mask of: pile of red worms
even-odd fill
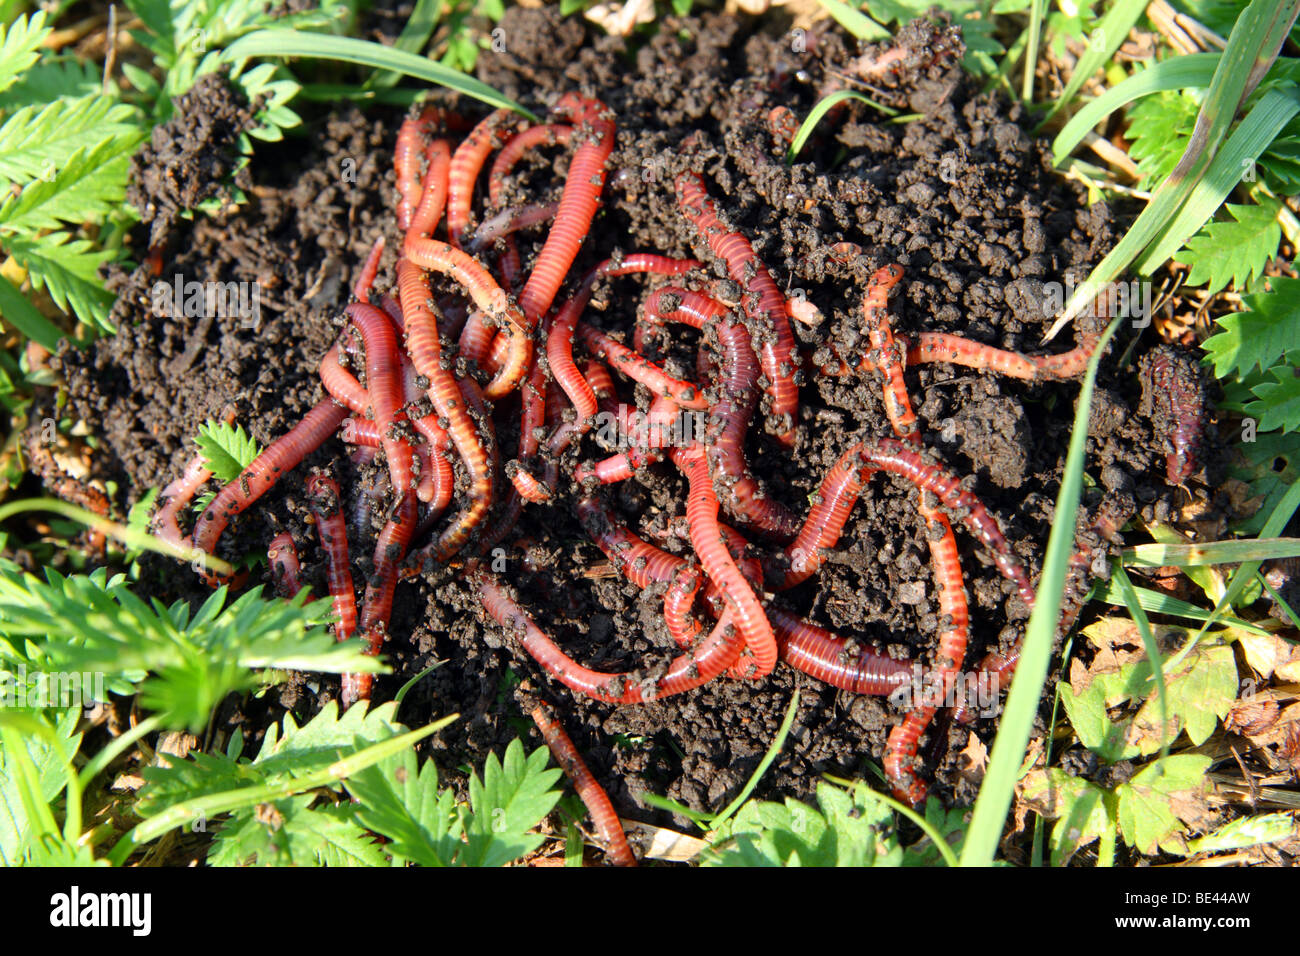
[[[928,789],[917,770],[919,742],[940,705],[965,710],[958,689],[965,674],[969,624],[966,591],[953,525],[962,524],[1031,608],[1035,589],[995,519],[959,477],[926,450],[904,379],[910,366],[943,362],[1035,382],[1081,376],[1097,340],[1092,334],[1064,355],[1027,356],[942,333],[894,334],[888,311],[889,292],[905,277],[901,265],[877,268],[862,297],[862,353],[800,352],[791,328],[807,307],[788,300],[746,236],[726,226],[702,174],[685,170],[671,182],[680,215],[693,227],[701,260],[668,258],[653,252],[614,253],[561,291],[597,214],[616,130],[612,113],[598,100],[570,92],[555,104],[550,122],[532,125],[501,109],[472,126],[442,109],[426,107],[404,121],[396,142],[397,224],[403,234],[391,295],[375,291],[384,243],[377,242],[355,285],[344,331],[320,362],[324,398],[213,498],[186,539],[176,515],[211,476],[200,457],[167,490],[155,524],[163,536],[214,555],[227,526],[333,434],[386,466],[387,488],[365,487],[360,496],[385,514],[358,606],[340,487],[327,473],[310,476],[306,490],[324,556],[339,640],[360,634],[373,655],[385,644],[395,586],[431,561],[459,567],[486,611],[556,682],[599,701],[625,705],[661,699],[721,678],[760,681],[782,662],[839,689],[884,696],[913,681],[913,663],[885,655],[782,609],[778,595],[815,576],[871,479],[882,471],[914,485],[937,587],[940,633],[925,692],[890,735],[883,765],[897,796],[918,804]],[[576,518],[616,571],[640,588],[664,587],[663,619],[681,653],[666,667],[621,673],[596,672],[565,654],[481,558],[513,532],[522,509],[553,503],[566,480],[580,489]],[[758,414],[774,447],[788,453],[798,442],[800,387],[811,374],[878,381],[894,435],[844,449],[803,516],[765,493],[745,451]],[[688,486],[682,525],[692,551],[676,556],[643,539],[602,502],[602,489],[669,461]],[[501,204],[505,179],[529,150],[563,144],[572,154],[559,203],[514,207]],[[602,280],[633,273],[654,277],[623,340],[584,321],[584,311]],[[581,457],[600,415],[618,416],[620,379],[650,392],[649,410],[633,415],[623,446],[604,458]],[[700,331],[694,376],[672,374],[656,351],[668,324]],[[291,535],[279,535],[269,546],[273,578],[282,595],[299,589],[297,549]],[[516,459],[503,463],[496,433],[506,431],[503,398],[520,395]],[[1015,668],[1017,653],[985,657],[973,670],[1000,688]],[[526,270],[515,233],[548,223],[545,239]],[[347,675],[342,686],[345,704],[370,696],[369,675]],[[486,167],[488,207],[472,231],[474,197]],[[833,254],[860,258],[858,247],[840,242]],[[537,711],[538,725],[553,745],[546,712]],[[788,117],[772,116],[771,129],[790,129]],[[455,145],[449,130],[469,130]]]

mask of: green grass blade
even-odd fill
[[[1095,380],[1102,356],[1122,320],[1118,317],[1110,322],[1091,358],[1079,394],[1066,463],[1046,552],[1044,566],[1032,613],[1022,645],[1022,655],[1015,674],[961,856],[962,866],[987,866],[992,865],[1019,774],[1046,679],[1065,586],[1069,561],[1074,545],[1075,520],[1081,495],[1089,413]]]
[[[1199,622],[1209,621],[1212,616],[1210,612],[1190,603],[1151,589],[1135,587],[1134,591],[1142,608],[1149,613],[1157,613]],[[1107,582],[1102,586],[1098,587],[1093,596],[1097,600],[1117,606],[1128,606],[1114,582]],[[1267,637],[1272,631],[1230,615],[1225,615],[1220,619],[1220,623]]]
[[[1123,551],[1123,563],[1127,566],[1166,567],[1186,567],[1268,560],[1300,556],[1300,538],[1261,538],[1257,539],[1228,540],[1199,544],[1142,544]]]
[[[415,6],[394,44],[396,49],[416,55],[420,53],[432,35],[438,20],[441,6],[441,0],[416,0]],[[385,88],[393,86],[399,81],[401,73],[393,71],[377,71],[367,82],[367,88]]]
[[[1255,577],[1274,602],[1281,608],[1290,620],[1293,626],[1300,630],[1300,617],[1290,605],[1274,588],[1263,575],[1257,571]]]
[[[1184,246],[1214,214],[1246,173],[1300,109],[1300,90],[1293,87],[1269,90],[1234,131],[1195,186],[1186,202],[1150,248],[1137,263],[1137,270],[1144,275],[1151,275]]]
[[[1117,565],[1112,570],[1112,576],[1138,629],[1148,659],[1151,663],[1157,689],[1161,725],[1161,758],[1167,757],[1171,741],[1169,733],[1168,698],[1163,670],[1164,666],[1150,623],[1133,586],[1122,566]]]
[[[1086,50],[1077,63],[1065,88],[1048,113],[1048,119],[1072,100],[1085,81],[1105,65],[1124,42],[1133,26],[1141,16],[1147,5],[1147,0],[1117,0],[1093,29]],[[1027,69],[1026,88],[1030,88],[1032,81],[1033,62]]]
[[[50,352],[58,352],[60,338],[64,338],[64,333],[40,312],[6,277],[0,276],[0,317],[29,339],[37,343]]]
[[[1135,74],[1087,103],[1068,122],[1053,142],[1053,163],[1059,167],[1083,140],[1089,132],[1113,112],[1143,97],[1157,92],[1204,87],[1212,81],[1216,67],[1221,57],[1221,53],[1202,53],[1173,57]]]
[[[809,138],[816,127],[828,112],[838,104],[849,99],[859,100],[888,115],[897,116],[898,112],[859,93],[847,90],[840,90],[824,98],[816,104],[798,130],[787,153],[786,163],[792,163]]]
[[[891,35],[888,29],[857,9],[839,0],[818,0],[822,7],[845,29],[856,38],[872,42],[889,39]]]
[[[800,694],[796,689],[777,734],[762,760],[756,768],[743,788],[725,809],[711,820],[711,826],[715,829],[720,826],[741,808],[757,786],[762,777],[778,756],[790,731],[799,705]]]
[[[221,56],[224,61],[235,63],[254,57],[298,57],[324,59],[351,63],[400,73],[454,90],[493,106],[513,110],[537,122],[538,116],[476,79],[438,63],[405,51],[354,38],[278,29],[266,29],[247,34],[225,49]]]
[[[1030,0],[1030,18],[1026,37],[1025,60],[1025,72],[1022,87],[1021,98],[1024,103],[1029,104],[1033,103],[1033,87],[1038,57],[1044,9],[1049,0]],[[1059,100],[1052,111],[1053,113],[1065,100]]]

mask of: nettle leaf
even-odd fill
[[[358,819],[365,827],[389,840],[387,849],[396,856],[424,866],[452,866],[462,845],[463,824],[451,789],[438,790],[437,769],[431,760],[420,767],[414,752],[408,750],[352,775],[346,782],[346,789],[358,800]]]
[[[231,426],[223,422],[210,422],[201,426],[195,442],[207,461],[207,466],[222,483],[232,482],[261,452],[256,440],[243,431],[241,426]]]
[[[102,142],[93,148],[77,150],[49,179],[41,178],[29,182],[18,195],[10,197],[0,205],[0,231],[12,232],[59,228],[62,223],[98,222],[120,209],[125,196],[127,173],[131,155],[145,135],[141,129]]]
[[[1059,768],[1031,770],[1017,785],[1017,797],[1026,806],[1044,818],[1056,821],[1051,834],[1051,866],[1064,866],[1077,851],[1103,836],[1114,827],[1109,793],[1091,782],[1068,774]]]
[[[896,842],[892,814],[881,801],[873,799],[861,781],[848,791],[822,781],[816,790],[819,809],[789,798],[782,803],[749,800],[715,838],[715,846],[700,856],[702,866],[897,866],[903,862],[903,852]]]
[[[103,94],[102,76],[98,65],[92,62],[80,60],[74,55],[51,55],[47,53],[16,82],[0,95],[0,109],[11,110],[30,105],[43,106],[62,99],[73,100]]]
[[[1116,788],[1118,822],[1125,841],[1140,853],[1148,855],[1155,853],[1158,847],[1185,832],[1183,821],[1198,819],[1205,812],[1206,774],[1213,762],[1212,757],[1190,754],[1181,754],[1158,760],[1142,769],[1127,782]]]
[[[465,823],[466,845],[459,860],[462,865],[492,867],[500,866],[533,851],[543,842],[543,837],[531,832],[554,807],[561,794],[554,787],[562,772],[557,769],[547,769],[551,753],[546,747],[538,748],[525,759],[522,741],[515,739],[508,745],[503,762],[498,760],[495,754],[489,754],[484,766],[482,780],[474,773],[469,782],[471,815]]]
[[[26,14],[20,15],[10,25],[0,24],[0,91],[8,89],[17,79],[37,61],[42,43],[52,31],[45,26],[46,17],[44,10],[35,12],[29,19]]]
[[[318,770],[338,760],[343,754],[406,732],[408,728],[395,719],[397,704],[390,702],[371,709],[363,705],[352,706],[339,717],[336,702],[330,700],[312,720],[300,728],[289,713],[283,719],[283,733],[278,733],[275,724],[267,731],[261,748],[254,762],[268,773],[304,774]]]
[[[25,106],[8,117],[0,128],[0,185],[21,184],[43,176],[53,178],[57,170],[79,149],[89,149],[106,140],[133,134],[138,128],[135,109],[103,96],[94,95],[75,99],[61,99],[38,106]]]
[[[1129,109],[1128,116],[1129,126],[1125,135],[1130,143],[1130,155],[1138,164],[1140,183],[1145,187],[1162,182],[1169,176],[1183,154],[1190,139],[1200,105],[1196,98],[1184,92],[1164,91],[1140,100]]]
[[[64,767],[72,761],[80,746],[82,734],[74,733],[81,715],[79,708],[69,708],[60,713],[53,725],[55,743],[40,734],[25,734],[21,738],[35,770],[40,799],[50,803],[64,788],[67,781]],[[0,747],[0,866],[8,867],[21,865],[31,848],[27,845],[30,834],[27,815],[21,797],[13,762],[15,758]],[[42,713],[33,718],[48,723],[50,719]]]
[[[110,333],[115,331],[108,319],[114,296],[105,289],[99,273],[100,267],[114,258],[113,251],[96,249],[88,239],[71,239],[67,233],[52,232],[35,239],[17,236],[6,241],[7,249],[28,272],[34,289],[46,289],[57,306],[65,312],[72,312],[81,321]]]
[[[1186,283],[1193,286],[1204,284],[1212,295],[1232,283],[1235,289],[1241,290],[1262,273],[1269,260],[1277,254],[1281,238],[1281,227],[1277,217],[1282,205],[1274,199],[1259,204],[1243,205],[1225,204],[1233,220],[1209,221],[1174,258],[1192,268]]]
[[[1167,710],[1170,723],[1167,736],[1170,741],[1183,729],[1194,746],[1206,741],[1231,708],[1239,688],[1238,674],[1232,649],[1227,643],[1206,639],[1193,648],[1175,671],[1165,674],[1168,702]],[[1128,741],[1138,754],[1147,755],[1157,752],[1162,746],[1159,693],[1154,689],[1132,720],[1127,736]]]
[[[1286,362],[1268,370],[1266,377],[1275,380],[1261,382],[1250,389],[1257,399],[1245,406],[1245,412],[1258,420],[1259,431],[1279,429],[1285,433],[1300,430],[1300,367],[1300,353],[1290,353]]]
[[[1243,296],[1243,311],[1220,317],[1216,321],[1222,331],[1208,338],[1202,346],[1212,359],[1216,376],[1221,379],[1233,374],[1243,377],[1256,368],[1262,371],[1269,368],[1290,349],[1294,349],[1300,340],[1300,279],[1269,277],[1270,291]]]
[[[312,807],[317,798],[315,794],[303,794],[256,806],[254,810],[241,811],[219,826],[207,863],[213,866],[385,866],[384,854],[373,838],[356,820],[355,810],[347,806]]]

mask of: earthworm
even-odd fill
[[[485,398],[494,400],[502,397],[514,389],[526,375],[532,356],[531,331],[533,327],[483,266],[471,256],[445,243],[429,238],[408,239],[405,248],[406,258],[419,268],[449,275],[465,289],[479,310],[504,322],[509,344],[508,358],[484,391]],[[428,284],[421,278],[418,289],[414,280],[407,280],[411,288],[402,294],[402,309],[408,316],[408,324],[415,324],[409,314],[417,306],[429,317],[428,301],[430,297]],[[429,371],[415,355],[415,348],[412,344],[409,351],[421,374],[432,379]],[[426,328],[419,341],[428,346],[425,336],[431,336],[435,346],[437,341],[436,325],[431,332]],[[399,287],[403,269],[399,261]],[[408,344],[412,333],[408,329]]]
[[[732,557],[722,543],[718,520],[719,502],[712,483],[707,460],[702,450],[697,446],[691,449],[673,448],[672,458],[687,478],[689,485],[687,512],[691,542],[707,575],[721,590],[745,643],[754,654],[758,677],[766,676],[774,668],[777,658],[777,649],[774,635],[757,597]]]
[[[698,566],[682,562],[677,568],[664,595],[664,619],[670,635],[678,646],[684,650],[690,648],[703,630],[702,626],[690,611],[702,583],[702,576]]]
[[[270,489],[283,474],[297,466],[306,455],[317,448],[336,431],[347,414],[347,410],[328,397],[313,407],[295,427],[269,446],[234,480],[218,493],[199,517],[194,536],[195,547],[213,555],[221,535],[232,518],[248,508]],[[211,587],[219,584],[219,576],[206,570],[201,572]]]
[[[583,378],[594,394],[599,411],[606,412],[614,412],[618,403],[618,398],[613,379],[607,367],[595,359],[586,359],[583,364],[580,371]],[[554,363],[552,362],[552,372],[554,375]]]
[[[527,128],[511,137],[499,152],[490,170],[488,183],[489,201],[493,207],[500,207],[505,178],[528,150],[539,145],[568,145],[573,133],[573,127],[562,124],[542,124]]]
[[[280,597],[291,598],[300,591],[300,563],[292,535],[287,532],[282,532],[274,537],[269,544],[267,553],[273,587]]]
[[[449,506],[454,490],[454,472],[446,454],[451,445],[451,439],[428,398],[426,389],[421,387],[421,379],[408,355],[403,352],[402,359],[404,409],[411,424],[424,439],[423,443],[416,445],[415,452],[419,456],[422,469],[417,494],[420,500],[429,504],[431,512],[441,513]],[[430,409],[427,414],[419,414],[426,408]]]
[[[424,153],[427,166],[419,201],[406,232],[408,237],[431,236],[441,218],[447,201],[450,159],[450,148],[446,139],[436,139],[429,144]]]
[[[380,430],[376,422],[362,418],[351,417],[344,420],[340,432],[340,439],[346,443],[376,448],[382,446]]]
[[[913,365],[931,362],[948,363],[979,370],[988,370],[1010,377],[1033,381],[1075,378],[1083,374],[1099,339],[1100,335],[1087,335],[1076,349],[1056,355],[1029,356],[992,347],[959,336],[942,333],[922,332],[907,344],[907,365]]]
[[[391,517],[377,537],[373,560],[373,570],[367,583],[360,616],[360,627],[367,640],[366,654],[377,655],[385,639],[400,564],[415,533],[418,515],[415,493],[409,492],[402,495]],[[373,674],[344,674],[342,694],[344,707],[360,699],[368,699],[373,682]]]
[[[581,758],[571,740],[543,703],[532,709],[531,715],[553,756],[573,784],[575,791],[586,806],[597,829],[606,845],[606,856],[617,866],[637,866],[636,858],[629,846],[621,823],[606,793],[598,784]]]
[[[355,633],[357,625],[357,611],[354,585],[350,567],[349,552],[346,526],[342,511],[342,496],[336,481],[323,475],[314,475],[308,480],[307,487],[310,507],[314,517],[321,546],[326,558],[326,576],[327,586],[332,598],[334,611],[339,620],[335,626],[336,638],[342,642]]]
[[[675,179],[679,208],[709,245],[714,255],[724,261],[730,277],[744,289],[741,304],[752,326],[751,333],[759,345],[758,352],[771,401],[771,412],[778,423],[777,439],[787,448],[794,446],[798,416],[798,392],[799,356],[790,326],[786,302],[767,269],[755,253],[748,239],[738,232],[728,230],[719,222],[714,204],[708,195],[701,177],[694,172],[684,172]]]
[[[415,208],[420,199],[421,191],[419,157],[424,147],[423,135],[430,125],[430,111],[426,110],[417,116],[410,116],[400,125],[394,150],[394,164],[398,194],[397,219],[399,228],[404,231],[408,228]]]
[[[159,537],[176,545],[182,544],[186,537],[181,530],[177,521],[178,514],[192,499],[200,487],[213,475],[207,467],[207,456],[201,452],[189,462],[180,476],[164,488],[159,497],[166,502],[155,515],[153,521],[155,532]]]
[[[599,360],[605,361],[617,371],[645,386],[655,395],[670,399],[682,408],[702,410],[708,407],[708,402],[699,388],[692,383],[671,377],[661,368],[602,332],[583,323],[577,323],[576,332],[585,347]]]
[[[370,404],[369,393],[349,371],[341,366],[340,359],[343,351],[340,343],[335,343],[322,359],[319,369],[319,376],[327,393],[343,405],[355,415],[363,415]]]
[[[526,470],[522,463],[532,458],[540,447],[540,433],[545,429],[546,413],[546,369],[542,362],[536,360],[532,365],[528,377],[520,388],[521,408],[520,438],[516,461],[508,465],[506,471],[512,482],[512,491],[508,492],[506,509],[512,524],[522,503],[516,498],[533,503],[541,503],[550,500],[557,478],[557,470],[549,462],[544,480],[539,480]],[[549,328],[548,321],[543,320],[542,333],[544,338]]]
[[[593,497],[586,497],[577,502],[576,513],[585,531],[611,562],[617,572],[642,589],[654,584],[670,581],[679,568],[685,563],[683,558],[670,554],[640,538],[615,519],[613,515]]]
[[[370,252],[354,285],[353,293],[355,300],[363,302],[368,301],[368,297],[378,272],[385,245],[385,238],[381,235],[374,243]]]
[[[472,531],[480,525],[491,509],[495,498],[495,476],[489,466],[487,450],[466,404],[461,383],[443,366],[436,318],[431,308],[428,284],[415,263],[401,259],[397,269],[398,285],[404,313],[407,317],[407,348],[415,368],[429,383],[428,395],[438,415],[447,421],[447,431],[465,465],[470,480],[469,503],[439,538],[435,550],[439,561],[444,561],[463,547]],[[465,255],[440,243],[443,247],[459,256]]]
[[[489,153],[500,144],[501,126],[513,115],[509,109],[501,108],[490,114],[476,125],[458,147],[451,158],[448,178],[447,213],[448,234],[452,245],[459,249],[461,245],[461,236],[469,221],[475,183]]]
[[[885,379],[884,396],[887,413],[896,435],[915,444],[920,438],[917,422],[911,408],[903,376],[904,354],[893,336],[886,310],[889,292],[903,277],[903,268],[895,263],[879,269],[871,278],[863,302],[864,324],[875,355],[876,368]]]
[[[533,204],[516,209],[506,209],[483,221],[475,232],[468,245],[469,251],[477,253],[494,241],[535,225],[549,221],[555,217],[559,204],[550,204]]]
[[[845,639],[770,604],[765,608],[776,636],[782,660],[790,666],[824,683],[856,694],[886,696],[912,678],[911,662],[891,658],[855,641]]]
[[[401,370],[396,334],[388,316],[378,308],[364,303],[352,303],[346,310],[349,319],[361,334],[366,356],[367,391],[378,427],[395,493],[400,494],[413,487],[412,472],[412,449],[410,443],[398,435],[394,423],[405,420],[405,416],[399,414],[403,404]]]
[[[417,487],[417,497],[423,502],[439,502],[433,506],[435,510],[444,510],[450,499],[452,483],[449,463],[439,455],[435,457],[434,449],[428,444],[418,444],[412,450],[421,467]],[[343,421],[339,437],[345,443],[368,448],[379,448],[382,444],[380,431],[375,421],[353,417]],[[445,478],[440,474],[444,468],[448,473]]]
[[[1152,416],[1158,433],[1162,435],[1167,450],[1166,463],[1166,479],[1170,485],[1183,485],[1198,467],[1207,416],[1205,387],[1197,361],[1186,352],[1168,345],[1159,345],[1144,357],[1140,364],[1140,376],[1143,388],[1143,410]]]
[[[518,604],[480,570],[471,580],[478,588],[481,602],[491,618],[511,632],[541,667],[570,689],[606,703],[632,704],[661,699],[701,686],[721,674],[739,657],[743,641],[740,630],[733,625],[731,607],[725,610],[708,637],[692,652],[675,658],[660,678],[638,676],[635,672],[611,674],[594,671],[577,663],[559,648]]]
[[[578,145],[571,160],[556,217],[519,298],[519,305],[527,319],[527,329],[531,330],[550,307],[591,226],[597,210],[605,178],[605,164],[614,147],[615,126],[604,103],[569,92],[561,98],[554,108],[554,113],[589,131],[588,137]]]

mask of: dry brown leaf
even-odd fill
[[[1263,677],[1276,676],[1287,681],[1300,682],[1300,647],[1274,635],[1267,635],[1250,632],[1238,631],[1238,638],[1246,657],[1247,663]]]

